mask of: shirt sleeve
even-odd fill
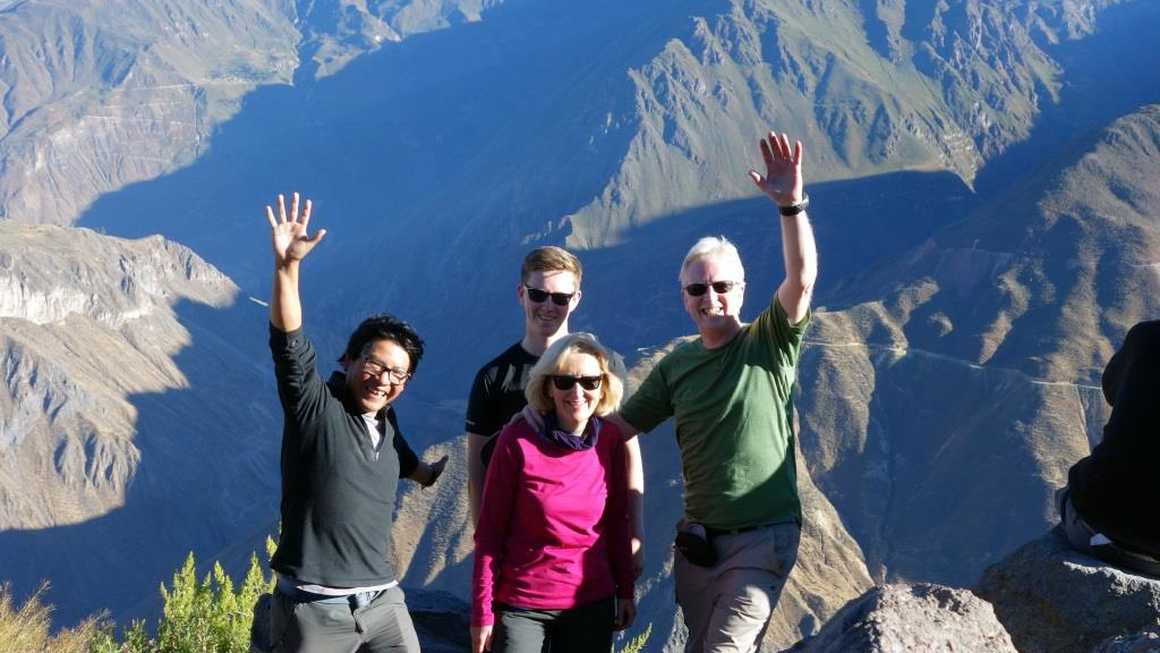
[[[649,432],[674,414],[670,391],[663,367],[663,358],[652,370],[637,390],[623,405],[619,413],[621,418],[640,432]]]
[[[812,308],[797,325],[790,325],[789,316],[781,305],[775,292],[771,305],[764,310],[752,324],[761,338],[765,340],[776,354],[782,365],[789,367],[795,367],[800,355],[802,342],[808,326],[812,319]]]
[[[500,436],[494,453],[487,470],[481,504],[479,520],[475,530],[475,549],[473,575],[471,626],[494,625],[493,597],[495,585],[501,573],[506,543],[514,511],[516,492],[522,467],[522,458],[515,431],[518,425],[509,425]]]
[[[501,425],[496,425],[495,414],[497,403],[491,396],[491,385],[488,378],[489,367],[484,367],[478,371],[473,382],[469,396],[464,431],[470,433],[474,433],[478,435],[491,436]]]
[[[399,478],[409,478],[415,471],[419,463],[419,458],[410,446],[398,425],[396,412],[393,407],[388,407],[386,418],[393,431],[393,446],[398,456],[399,462]]]
[[[300,329],[289,332],[282,331],[270,324],[270,343],[279,397],[287,420],[299,427],[297,432],[304,432],[302,428],[320,418],[324,411],[329,394],[324,382],[316,371],[316,351]]]

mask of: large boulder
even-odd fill
[[[962,651],[984,651],[991,653],[1016,652],[1011,639],[997,619],[991,606],[966,590],[931,584],[877,586],[849,603],[828,622],[817,635],[798,643],[788,652],[797,653],[822,653],[836,651],[847,653],[881,653],[901,651],[916,653],[953,650]]]
[[[1151,627],[1143,631],[1129,635],[1116,636],[1105,641],[1093,649],[1091,653],[1155,653],[1160,650],[1160,627]]]
[[[1112,637],[1137,633],[1160,623],[1160,580],[1130,574],[1108,566],[1102,562],[1074,551],[1068,545],[1063,534],[1057,527],[1044,536],[1025,545],[986,571],[975,593],[993,604],[997,615],[1022,653],[1088,653],[1097,645]]]

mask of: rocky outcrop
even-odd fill
[[[1152,627],[1140,632],[1128,635],[1117,636],[1106,640],[1092,649],[1091,653],[1156,653],[1160,648],[1160,627]]]
[[[1006,628],[1021,653],[1088,653],[1096,645],[1117,646],[1146,640],[1155,634],[1131,636],[1117,643],[1101,643],[1110,638],[1137,633],[1160,624],[1160,580],[1126,573],[1070,549],[1059,529],[1054,529],[1046,535],[1027,544],[987,570],[975,592],[995,606],[995,613]],[[1137,650],[1131,649],[1105,648],[1104,650]]]
[[[996,653],[1016,653],[1011,638],[997,619],[991,606],[967,590],[927,584],[899,585],[878,586],[849,603],[830,620],[816,636],[807,639],[787,650],[791,653],[892,653],[900,651],[911,653],[931,653],[951,650]]]

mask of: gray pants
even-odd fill
[[[674,576],[677,600],[689,631],[685,653],[752,653],[757,651],[769,620],[796,560],[801,530],[797,523],[784,523],[735,534],[719,535],[711,538],[719,560],[714,567],[701,567],[691,563],[677,550],[674,554]]]
[[[273,593],[271,609],[271,641],[277,653],[369,653],[392,652],[419,653],[420,648],[416,632],[405,604],[405,594],[398,586],[381,592],[366,605],[358,605],[352,600],[297,602],[278,590]]]

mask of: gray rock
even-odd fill
[[[1087,653],[1110,637],[1139,632],[1150,626],[1160,625],[1160,581],[1123,572],[1070,549],[1058,528],[1024,546],[986,571],[975,593],[994,604],[995,612],[1022,653]]]
[[[931,584],[877,586],[848,604],[829,621],[816,636],[802,641],[788,651],[795,653],[822,653],[834,651],[870,653],[944,651],[983,651],[997,653],[1016,651],[1010,637],[996,618],[992,607],[967,590]]]
[[[1155,653],[1160,652],[1160,627],[1151,627],[1140,632],[1129,635],[1118,636],[1108,639],[1093,649],[1091,653]]]

